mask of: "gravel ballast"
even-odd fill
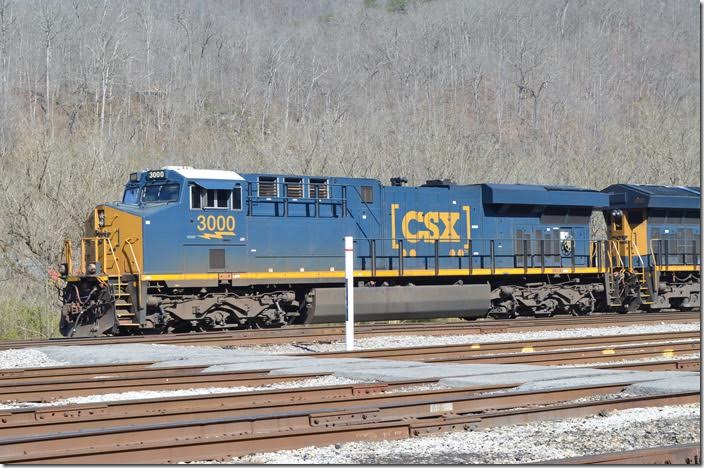
[[[68,365],[66,362],[52,359],[44,353],[35,349],[10,349],[5,351],[0,351],[0,369],[32,368],[35,367],[48,367]]]
[[[693,443],[699,441],[700,423],[700,408],[698,404],[649,408],[637,408],[613,412],[600,416],[499,427],[475,432],[452,433],[439,436],[413,438],[398,441],[358,442],[250,455],[227,460],[226,463],[313,464],[489,464],[527,463],[616,451],[621,451],[665,445]]]

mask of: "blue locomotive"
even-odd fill
[[[78,249],[66,240],[60,272],[65,281],[60,332],[66,336],[90,336],[121,333],[170,332],[276,327],[294,323],[323,323],[344,321],[344,235],[355,237],[356,316],[360,321],[453,317],[472,319],[481,317],[548,316],[560,313],[582,315],[604,307],[625,311],[645,305],[662,306],[668,301],[657,303],[661,263],[642,261],[650,252],[638,238],[639,254],[628,250],[635,227],[603,241],[590,239],[590,219],[594,212],[604,211],[610,220],[636,219],[628,204],[616,210],[612,206],[624,185],[602,192],[572,187],[498,184],[456,185],[447,180],[433,180],[415,188],[405,185],[405,179],[395,178],[388,187],[375,179],[258,174],[171,166],[131,174],[121,202],[98,205],[89,216]],[[689,285],[699,284],[699,253],[695,250],[669,259],[667,274],[686,268]],[[699,306],[694,293],[676,303],[683,308]]]

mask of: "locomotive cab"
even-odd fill
[[[99,205],[92,210],[85,224],[83,234],[76,249],[69,239],[64,242],[63,262],[58,269],[65,282],[60,332],[65,336],[95,336],[107,333],[127,332],[131,329],[155,329],[162,324],[147,300],[147,283],[151,273],[182,270],[180,250],[185,261],[199,256],[202,242],[208,241],[209,263],[193,267],[213,272],[238,262],[229,251],[229,246],[243,246],[246,241],[245,230],[246,224],[242,218],[242,179],[237,173],[226,171],[201,171],[186,167],[170,167],[132,173],[125,187],[121,201]],[[147,256],[144,247],[145,243],[150,246]]]

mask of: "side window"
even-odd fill
[[[291,198],[303,198],[303,182],[301,178],[285,178],[285,183],[286,197]]]
[[[311,178],[309,181],[309,198],[318,198],[322,199],[324,198],[328,198],[328,185],[326,179],[321,179]]]
[[[206,190],[205,204],[205,208],[210,209],[227,209],[228,207],[229,190],[213,189]]]
[[[263,197],[278,197],[278,186],[276,177],[259,177],[258,182],[258,196]]]
[[[242,208],[242,189],[239,185],[233,189],[232,196],[232,209],[235,210],[241,210]]]
[[[363,202],[366,203],[373,203],[373,190],[372,186],[361,186],[361,197]]]
[[[202,200],[203,190],[200,186],[194,185],[190,185],[190,209],[202,209]]]

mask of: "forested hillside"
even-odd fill
[[[56,291],[46,272],[58,259],[63,237],[77,238],[88,210],[99,202],[117,199],[129,171],[171,164],[236,170],[375,177],[406,176],[413,185],[431,178],[451,178],[460,183],[491,182],[559,183],[601,188],[615,182],[699,184],[699,4],[694,1],[471,0],[248,1],[22,1],[0,0],[0,336],[24,337],[55,334],[58,311]]]

